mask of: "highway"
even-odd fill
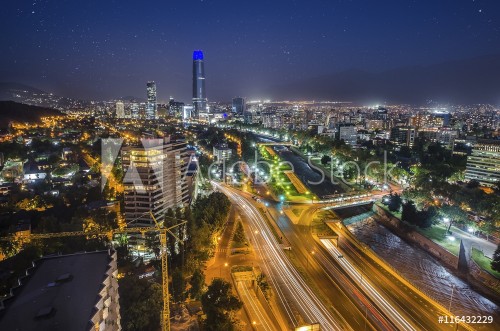
[[[385,315],[390,317],[394,324],[398,326],[398,329],[405,330],[417,330],[387,301],[373,286],[366,274],[363,280],[363,274],[354,267],[347,258],[343,257],[342,253],[334,245],[330,239],[320,239],[321,242],[332,256],[350,276],[351,280],[355,282],[376,304],[379,309],[383,311]]]
[[[359,277],[343,269],[341,263],[332,257],[321,242],[315,240],[310,234],[309,226],[295,225],[286,217],[276,212],[276,208],[269,208],[268,212],[272,213],[296,254],[304,261],[308,259],[307,270],[311,278],[325,294],[326,298],[335,298],[332,303],[341,315],[356,329],[365,329],[366,320],[360,317],[368,317],[368,328],[386,330],[416,330],[415,326],[400,315],[398,311],[372,289],[372,293],[365,294],[368,286],[361,284]]]
[[[340,243],[340,247],[346,256],[350,256],[351,261],[355,261],[359,269],[363,270],[363,274],[369,274],[372,282],[390,301],[410,318],[420,329],[431,330],[455,330],[456,325],[439,323],[439,316],[450,316],[450,313],[444,308],[424,295],[414,287],[405,279],[388,267],[383,266],[381,263],[377,262],[378,258],[368,249],[358,244],[350,232],[342,227],[341,234],[343,235]],[[462,330],[471,329],[468,325],[460,324],[457,329]]]
[[[340,251],[344,257],[348,257],[351,264],[369,278],[372,285],[390,304],[393,307],[413,325],[419,330],[454,330],[456,325],[439,323],[439,316],[444,316],[449,315],[445,310],[434,302],[423,295],[412,287],[406,280],[401,277],[389,267],[382,265],[376,261],[375,256],[370,250],[358,244],[350,232],[343,226],[337,231],[340,235],[339,242]],[[290,219],[283,217],[280,218],[280,227],[289,227],[297,233],[301,237],[303,242],[312,242],[314,239],[309,229],[308,223],[313,219],[316,208],[312,208],[302,214],[298,223],[296,226],[289,225]],[[461,324],[457,330],[463,330],[468,327]]]
[[[322,330],[353,330],[350,326],[335,318],[333,314],[309,287],[287,257],[277,241],[263,216],[255,206],[247,199],[240,196],[239,192],[228,188],[216,182],[212,182],[213,186],[225,194],[236,204],[245,210],[252,229],[251,236],[251,242],[263,262],[262,268],[267,275],[273,289],[276,293],[278,297],[278,301],[283,309],[291,325],[296,327],[303,323],[302,319],[307,323],[320,323]],[[296,311],[300,313],[301,318],[297,316]]]
[[[258,300],[255,293],[253,289],[249,289],[247,283],[244,281],[237,281],[237,290],[239,294],[241,300],[248,314],[254,330],[259,331],[278,331],[275,326],[273,322],[267,312]]]
[[[355,329],[362,328],[389,330],[451,330],[451,325],[438,324],[438,316],[447,314],[439,309],[432,311],[433,305],[429,302],[423,303],[423,298],[403,284],[374,270],[374,274],[369,273],[370,282],[362,281],[358,270],[369,271],[369,266],[356,266],[347,261],[339,261],[337,252],[323,243],[316,242],[312,236],[308,227],[303,224],[293,225],[287,217],[281,216],[272,205],[267,211],[274,214],[273,218],[278,220],[277,222],[293,248],[293,252],[305,267],[307,260],[307,271],[311,279],[320,289],[323,295],[321,299],[328,298],[329,300],[323,300],[323,307],[332,305],[337,324],[349,325]],[[294,309],[302,310],[304,301],[280,287],[280,281],[295,274],[296,287],[305,282],[287,259],[278,242],[271,244],[259,241],[259,237],[264,237],[266,241],[276,241],[268,225],[252,202],[245,198],[248,194],[216,184],[225,193],[245,211],[257,233],[252,233],[252,242],[258,245],[257,249],[267,261],[267,268],[274,268],[277,264],[268,262],[281,255],[280,264],[285,264],[273,272],[268,271],[272,285],[277,291],[280,301],[293,325],[297,325],[297,320],[294,316]],[[342,253],[349,256],[354,254],[344,239],[341,245],[348,251]],[[310,317],[312,312],[300,312],[311,323],[317,320]],[[311,206],[313,210],[306,219],[311,220],[314,210],[321,205]],[[355,255],[356,263],[366,261]],[[275,247],[274,252],[269,252],[267,246]],[[398,291],[398,287],[404,287],[405,294]],[[292,296],[292,306],[286,300]],[[295,288],[295,293],[300,296],[301,291]]]

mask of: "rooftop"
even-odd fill
[[[22,285],[14,290],[14,296],[4,301],[5,309],[0,311],[0,330],[23,331],[35,330],[39,331],[50,330],[57,331],[86,330],[90,329],[89,320],[95,312],[94,307],[99,299],[98,295],[105,277],[111,257],[108,251],[93,252],[42,258],[34,262],[36,266],[28,271],[30,275],[22,280]]]

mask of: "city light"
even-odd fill
[[[471,1],[467,6],[453,0],[441,7],[422,0],[399,6],[383,2],[368,6],[355,1],[314,3],[295,1],[293,7],[276,2],[163,2],[147,6],[101,2],[94,7],[75,2],[70,8],[38,0],[23,6],[11,1],[3,6],[4,52],[0,52],[0,166],[0,210],[1,330],[36,330],[48,323],[62,330],[138,328],[146,330],[227,329],[340,331],[345,330],[500,330],[500,302],[494,292],[500,278],[499,212],[500,194],[499,22],[500,2]],[[108,24],[97,24],[103,14]],[[345,47],[355,44],[380,47]]]

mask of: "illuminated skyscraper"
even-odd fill
[[[147,212],[151,211],[157,219],[162,219],[169,208],[183,207],[189,200],[187,185],[185,175],[187,170],[189,158],[186,147],[186,142],[170,140],[170,136],[163,139],[142,139],[140,145],[124,146],[121,151],[122,163],[125,174],[123,181],[124,185],[124,216],[127,222],[134,220],[137,226],[151,226],[152,220]]]
[[[139,103],[133,102],[130,106],[131,118],[134,119],[138,119],[139,117]]]
[[[245,99],[240,97],[237,97],[232,99],[232,109],[233,113],[238,114],[243,114],[243,113],[245,110]]]
[[[198,118],[200,112],[202,113],[206,111],[207,100],[205,90],[205,76],[204,69],[203,52],[200,50],[195,50],[193,53],[193,110],[192,117]]]
[[[124,103],[122,101],[118,101],[115,106],[116,110],[116,117],[120,119],[123,118],[125,118],[125,112]]]
[[[154,81],[151,81],[147,83],[147,101],[145,115],[147,120],[152,120],[157,118],[157,102],[156,89],[156,85]]]

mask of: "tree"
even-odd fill
[[[257,284],[263,293],[267,300],[268,299],[269,299],[270,290],[270,286],[264,273],[260,273],[256,278]]]
[[[478,188],[480,185],[480,183],[476,180],[470,180],[467,184],[467,188]]]
[[[205,276],[201,269],[196,269],[193,274],[189,282],[190,286],[189,293],[190,298],[196,300],[200,300],[204,290],[205,284]]]
[[[173,298],[175,302],[180,302],[184,301],[186,297],[185,294],[186,283],[184,277],[183,272],[178,268],[177,268],[173,271],[172,276],[172,292]]]
[[[402,211],[402,221],[406,222],[410,224],[416,225],[418,221],[418,214],[415,205],[412,200],[407,202],[407,203],[403,204]]]
[[[119,284],[121,324],[124,331],[157,331],[160,327],[160,314],[162,307],[162,287],[157,283],[152,283],[145,279],[140,279],[134,275],[120,279]]]
[[[158,236],[158,234],[154,232],[147,232],[145,235],[145,245],[149,252],[154,254],[155,258],[158,259],[160,255],[160,242]]]
[[[323,155],[321,159],[321,164],[325,165],[329,162],[331,161],[331,157],[327,155]]]
[[[500,272],[500,244],[499,244],[493,255],[493,258],[491,264],[492,269],[496,271]]]
[[[97,208],[88,212],[82,211],[81,215],[84,219],[83,224],[84,231],[89,232],[93,231],[102,232],[108,231],[114,229],[118,228],[117,217],[116,212],[110,212],[106,210],[101,208]]]
[[[215,278],[209,286],[206,292],[202,295],[201,300],[203,310],[207,317],[205,326],[207,331],[220,331],[225,330],[229,331],[234,330],[233,321],[229,313],[240,309],[242,305],[238,298],[231,293],[231,284],[220,278]]]
[[[478,223],[478,227],[481,232],[486,235],[487,240],[489,239],[489,235],[495,231],[497,230],[497,229],[493,221],[491,220],[484,220],[486,221],[481,221]]]
[[[417,225],[421,228],[427,228],[431,227],[434,221],[438,214],[436,207],[432,206],[430,206],[427,210],[418,212],[417,215],[418,219],[418,223]]]
[[[453,223],[454,224],[459,224],[463,225],[468,221],[468,217],[467,215],[459,206],[455,205],[443,205],[439,211],[439,215],[444,219],[448,219],[449,220],[449,224],[447,232],[448,233]]]
[[[238,244],[242,245],[246,243],[246,239],[243,227],[241,222],[238,222],[236,226],[236,229],[233,236],[233,241],[237,244]]]
[[[402,204],[402,199],[400,195],[396,193],[397,194],[392,194],[391,192],[390,197],[390,198],[388,206],[389,210],[394,212],[399,210]]]

